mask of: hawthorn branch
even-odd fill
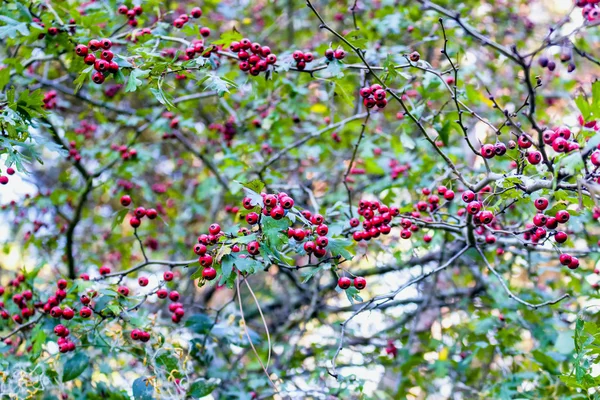
[[[268,160],[264,163],[262,167],[254,173],[261,175],[266,171],[266,169],[276,162],[283,156],[291,150],[296,148],[299,146],[332,130],[340,128],[353,121],[364,118],[369,114],[367,113],[360,113],[345,119],[336,123],[331,124],[326,127],[316,131],[306,136],[305,136],[286,146],[281,150],[275,154]]]
[[[353,153],[347,169],[343,177],[343,183],[346,189],[348,196],[348,206],[350,217],[353,217],[352,204],[352,192],[349,187],[347,179],[353,167],[354,162],[361,142],[364,137],[365,131],[371,114],[367,111],[367,115],[362,125],[361,131],[358,139],[354,147]]]
[[[547,301],[542,303],[534,304],[526,301],[522,299],[513,293],[510,289],[505,281],[502,277],[500,273],[489,263],[482,250],[478,247],[476,247],[477,250],[484,262],[487,268],[493,273],[500,283],[504,290],[507,294],[509,298],[513,299],[519,303],[535,310],[542,307],[555,304],[565,299],[570,297],[570,295],[566,293],[556,299]]]
[[[446,263],[411,280],[404,284],[394,291],[388,294],[374,297],[368,301],[362,303],[356,311],[341,324],[341,329],[339,343],[338,347],[332,359],[332,372],[328,373],[334,377],[338,377],[336,370],[336,360],[343,347],[345,331],[347,324],[359,314],[365,311],[379,308],[389,302],[393,301],[396,296],[402,291],[412,285],[420,282],[430,276],[439,273],[451,265],[467,251],[471,246],[466,246],[451,257],[450,257]],[[375,302],[382,300],[382,302],[378,303]]]
[[[462,183],[470,189],[472,188],[472,185],[466,181],[466,180],[449,157],[437,146],[434,140],[430,137],[422,124],[408,108],[402,98],[391,89],[375,72],[365,58],[362,50],[358,48],[351,43],[342,35],[327,25],[321,16],[312,4],[310,0],[306,0],[308,6],[314,13],[321,23],[320,28],[327,30],[351,48],[360,59],[367,69],[379,84],[396,100],[397,100],[403,109],[405,115],[408,115],[418,128],[424,138],[429,142],[436,152],[440,155]]]
[[[182,135],[176,132],[174,134],[178,141],[189,151],[195,156],[201,160],[213,174],[217,179],[218,183],[222,186],[225,191],[229,193],[230,189],[227,182],[220,173],[214,164],[203,154],[199,151],[195,149],[191,142],[190,142]]]
[[[123,277],[143,268],[150,265],[164,265],[168,266],[172,268],[178,266],[188,266],[198,262],[197,258],[192,260],[179,261],[165,260],[148,260],[141,263],[133,267],[123,271],[114,272],[109,274],[99,276],[91,279],[93,281],[98,281],[103,280],[114,277]]]
[[[0,338],[0,342],[2,342],[7,339],[20,332],[30,327],[31,327],[41,320],[46,314],[42,313],[40,313],[37,317],[31,320],[24,324],[20,325],[4,336]]]

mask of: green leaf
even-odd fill
[[[195,399],[203,397],[208,395],[213,392],[220,382],[220,380],[210,378],[210,380],[203,379],[199,379],[193,382],[190,386],[187,392],[187,396]]]
[[[330,238],[327,248],[334,256],[341,255],[344,259],[351,260],[353,256],[346,248],[351,245],[350,241],[344,239],[340,239]]]
[[[179,370],[179,366],[177,358],[172,354],[166,351],[162,351],[160,355],[156,357],[155,361],[157,365],[163,367],[167,374],[172,374],[179,377],[180,375]]]
[[[14,39],[19,32],[23,36],[29,36],[30,33],[27,24],[12,19],[6,16],[0,16],[0,21],[1,21],[7,24],[0,27],[0,39],[4,39],[9,38]]]
[[[327,270],[331,268],[331,264],[329,263],[324,263],[317,266],[319,267],[309,268],[309,269],[302,272],[301,274],[303,277],[302,283],[306,283],[307,282],[319,272],[323,270]]]
[[[168,108],[170,109],[174,109],[175,107],[173,103],[172,104],[171,96],[164,92],[160,86],[157,88],[150,88],[150,91],[159,102],[164,105]]]
[[[79,75],[73,82],[75,84],[74,93],[77,93],[81,88],[86,81],[90,72],[93,70],[93,66],[90,66],[81,71]]]
[[[243,186],[248,189],[258,194],[260,194],[266,185],[260,180],[256,179],[247,183],[242,183]]]
[[[149,72],[150,71],[138,69],[133,69],[130,74],[125,88],[125,92],[135,92],[139,86],[143,85],[143,81],[138,78],[144,78],[148,76]]]
[[[233,272],[234,258],[231,254],[225,254],[221,260],[221,267],[222,277],[221,282],[226,281],[232,273]]]
[[[9,68],[5,68],[0,70],[0,89],[1,89],[9,83],[10,79],[10,75],[11,69]]]
[[[125,208],[115,213],[113,219],[111,226],[111,231],[113,231],[118,225],[122,224],[125,217],[128,213],[130,209]]]
[[[133,396],[135,400],[152,400],[154,393],[154,387],[147,382],[146,378],[139,377],[135,380],[132,387]]]
[[[286,232],[290,225],[289,219],[285,218],[280,220],[276,220],[270,217],[262,217],[262,227],[263,233],[267,240],[268,244],[272,247],[278,247],[282,245],[287,242],[287,235],[283,233]]]
[[[213,325],[213,320],[205,314],[195,314],[191,316],[186,320],[185,325],[188,328],[199,334],[207,334],[210,332]]]
[[[89,357],[85,353],[79,352],[75,354],[71,358],[67,360],[64,366],[63,378],[62,381],[65,382],[71,381],[81,375],[89,365],[90,361]]]
[[[242,34],[235,30],[231,30],[233,31],[227,31],[221,34],[220,38],[217,40],[212,42],[213,44],[218,45],[223,45],[224,49],[228,48],[232,42],[237,41],[239,42],[243,37]]]

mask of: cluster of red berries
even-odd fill
[[[365,278],[361,277],[355,277],[351,280],[349,277],[343,276],[338,279],[338,287],[341,289],[345,290],[349,288],[353,285],[357,290],[361,290],[365,288],[367,283]]]
[[[180,14],[173,22],[173,26],[179,29],[180,29],[188,22],[190,18],[187,14]],[[200,18],[202,15],[202,10],[198,7],[194,7],[190,12],[191,17],[195,19]],[[201,32],[202,36],[207,36],[210,34],[210,30],[206,35],[202,33],[202,29]],[[209,28],[204,28],[207,29]]]
[[[239,69],[249,73],[254,76],[258,76],[260,73],[268,70],[269,66],[275,64],[277,60],[277,56],[271,52],[271,49],[267,46],[263,46],[259,43],[256,42],[252,43],[248,38],[244,38],[237,42],[232,42],[229,49],[233,52],[237,52],[238,59],[240,60],[239,65]]]
[[[47,110],[55,109],[56,105],[56,100],[57,92],[54,90],[50,90],[44,94],[43,103],[43,108]]]
[[[576,140],[569,140],[571,137],[571,132],[569,128],[565,126],[561,126],[554,129],[548,129],[543,132],[543,142],[547,145],[552,146],[553,150],[558,153],[567,153],[581,148]]]
[[[90,123],[85,119],[84,118],[81,122],[79,127],[74,130],[75,133],[79,135],[83,135],[86,139],[91,139],[97,130],[97,125],[92,123]]]
[[[138,340],[142,342],[148,342],[150,339],[150,333],[147,332],[142,330],[137,329],[133,329],[130,334],[131,339],[136,341]]]
[[[193,59],[197,55],[201,55],[205,58],[209,58],[212,53],[217,51],[216,47],[212,46],[206,51],[204,44],[204,40],[199,39],[195,39],[191,42],[191,46],[185,49],[185,55],[181,58],[184,62]]]
[[[505,144],[501,142],[498,142],[494,144],[485,144],[481,147],[480,151],[482,158],[490,159],[496,156],[501,156],[505,154],[507,150],[507,148]]]
[[[333,48],[328,48],[325,52],[324,54],[327,60],[331,61],[335,59],[340,60],[344,59],[346,55],[346,53],[343,49],[339,48],[335,50],[331,49]]]
[[[373,85],[361,88],[360,90],[360,94],[363,99],[363,104],[368,108],[372,108],[376,106],[381,109],[385,107],[388,103],[386,97],[387,94],[380,84],[373,84]]]
[[[54,327],[54,332],[56,336],[58,336],[57,344],[58,344],[60,353],[64,353],[74,351],[76,347],[74,342],[68,339],[70,332],[68,328],[61,324],[59,324]]]
[[[69,152],[67,158],[69,159],[73,158],[76,162],[80,162],[82,157],[81,156],[81,155],[77,149],[77,144],[75,141],[71,141],[69,145],[70,147]]]
[[[402,174],[406,173],[410,168],[410,164],[406,163],[407,164],[401,164],[398,160],[394,159],[390,159],[389,164],[388,164],[391,170],[390,172],[390,176],[392,179],[396,179]],[[378,150],[381,151],[381,149]],[[377,150],[379,149],[374,149]]]
[[[568,61],[567,70],[569,73],[573,72],[576,68],[575,64],[572,60],[572,51],[570,47],[563,46],[560,55],[560,59],[562,63],[567,63]],[[551,72],[555,70],[557,66],[556,62],[546,56],[542,56],[538,58],[538,63],[542,68],[546,68]]]
[[[128,19],[128,24],[132,27],[136,27],[138,24],[136,17],[141,15],[143,14],[143,10],[141,6],[135,6],[131,9],[129,9],[126,5],[122,5],[118,7],[118,13],[124,15],[126,15]]]
[[[566,242],[568,239],[568,235],[565,231],[556,230],[559,224],[566,224],[570,218],[570,213],[566,210],[560,210],[556,212],[555,216],[546,216],[543,212],[548,206],[549,202],[545,197],[541,197],[534,200],[534,205],[539,212],[533,218],[532,223],[528,223],[525,227],[529,230],[523,234],[525,240],[530,240],[535,243],[549,236],[546,229],[555,230],[554,239],[559,244]],[[560,263],[572,269],[576,269],[579,265],[579,260],[575,257],[563,252],[560,257]]]
[[[492,211],[486,210],[482,210],[483,206],[483,203],[477,199],[477,195],[471,190],[467,190],[462,193],[462,200],[466,205],[465,209],[461,209],[457,212],[459,216],[463,216],[465,212],[473,216],[473,222],[477,225],[490,225],[495,221],[495,217]]]
[[[358,230],[353,232],[353,239],[358,242],[363,240],[367,241],[373,238],[377,238],[381,234],[386,235],[391,232],[391,222],[393,218],[399,215],[399,210],[395,207],[389,207],[377,201],[369,201],[363,199],[359,201],[358,214],[364,218],[362,222],[363,230]],[[351,218],[349,222],[351,227],[355,228],[359,226],[360,222],[358,218]],[[410,238],[410,231],[405,235],[403,230],[402,238]]]
[[[5,185],[8,184],[9,180],[8,176],[2,175],[0,175],[0,183],[1,185]],[[6,174],[9,175],[13,175],[15,174],[15,170],[11,167],[10,167],[6,169]]]
[[[208,233],[199,235],[198,242],[193,249],[194,253],[199,256],[199,262],[203,269],[202,274],[203,278],[210,281],[216,278],[216,270],[212,267],[213,263],[213,257],[209,252],[208,246],[213,246],[218,242],[219,238],[223,233],[219,224],[210,224]],[[236,245],[232,247],[232,252],[239,252],[239,246]],[[209,251],[213,252],[212,249]]]
[[[225,205],[224,209],[226,213],[227,213],[235,215],[239,212],[240,208],[238,206],[230,205]]]
[[[153,208],[146,209],[146,208],[140,206],[134,210],[134,214],[129,221],[130,225],[134,228],[138,228],[141,224],[141,219],[145,217],[151,220],[157,219],[158,214],[157,210]],[[128,195],[123,195],[120,200],[122,206],[127,207],[132,204],[132,198]]]
[[[178,302],[174,302],[170,304],[169,303],[168,311],[172,313],[171,320],[175,323],[180,323],[185,314],[185,311],[183,307],[183,304]]]
[[[419,218],[420,214],[418,215],[419,212],[434,211],[438,209],[440,205],[440,196],[442,196],[444,200],[448,201],[452,201],[455,196],[455,192],[445,186],[441,185],[437,189],[437,195],[432,193],[429,188],[422,188],[421,193],[425,196],[427,196],[427,201],[423,200],[417,202],[414,206],[416,210],[414,217]]]
[[[208,128],[213,131],[219,132],[222,136],[223,139],[228,147],[231,147],[234,138],[237,132],[237,130],[233,120],[229,120],[223,124],[217,123],[211,123]]]
[[[124,145],[118,145],[113,143],[112,145],[111,143],[111,149],[115,151],[118,151],[121,155],[122,160],[126,161],[131,160],[133,160],[137,158],[137,150],[133,148],[129,148],[128,146]]]
[[[585,19],[590,22],[596,21],[600,19],[600,10],[599,6],[600,0],[576,0],[576,5],[582,9],[582,14]]]
[[[262,209],[262,214],[270,217],[276,220],[281,220],[294,205],[294,200],[284,192],[281,192],[277,194],[271,194],[261,193],[264,206]],[[246,215],[246,220],[251,226],[259,222],[259,215],[255,212],[251,212]],[[245,209],[250,210],[256,207],[251,198],[247,197],[243,199],[242,204]],[[305,211],[303,213],[309,213],[311,212]],[[304,217],[308,219],[311,217]]]
[[[302,242],[306,239],[308,239],[303,245],[304,251],[308,254],[314,254],[317,258],[321,258],[325,256],[327,252],[327,247],[329,243],[329,239],[327,236],[329,229],[328,225],[324,223],[324,217],[320,214],[313,214],[307,210],[303,210],[302,214],[306,220],[310,222],[313,228],[296,228],[290,227],[287,232],[288,238],[292,238],[298,242]]]
[[[306,64],[311,62],[315,59],[314,58],[313,54],[310,52],[303,52],[299,50],[297,50],[293,52],[292,57],[296,63],[296,67],[300,70],[304,70],[306,66]]]
[[[17,293],[13,295],[12,299],[19,309],[21,313],[12,315],[12,320],[16,323],[21,324],[35,314],[35,307],[27,304],[28,301],[32,300],[33,296],[31,290],[26,290],[21,293]],[[0,301],[0,317],[7,320],[10,316],[7,310],[4,309],[4,303]]]
[[[92,81],[97,84],[102,84],[104,81],[107,74],[112,73],[117,73],[119,69],[118,65],[114,60],[113,62],[114,54],[110,49],[112,45],[111,39],[104,39],[98,40],[94,39],[90,40],[87,46],[82,44],[76,46],[75,51],[77,55],[84,58],[84,62],[88,65],[93,65],[96,71],[92,75]],[[99,52],[100,56],[98,59],[94,52]]]

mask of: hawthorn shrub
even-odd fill
[[[24,2],[9,0],[0,3],[0,188],[3,253],[0,257],[0,398],[157,399],[187,398],[252,399],[598,398],[598,250],[600,207],[600,82],[600,7],[597,0],[467,1],[434,0],[322,1],[89,1]]]

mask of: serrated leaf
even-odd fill
[[[125,92],[135,92],[139,86],[143,85],[143,81],[139,78],[144,78],[148,76],[149,71],[145,70],[137,69],[133,69],[130,74],[125,88]]]
[[[350,241],[344,239],[340,239],[330,238],[327,248],[334,256],[341,255],[344,259],[351,260],[354,256],[345,248],[351,245]]]

